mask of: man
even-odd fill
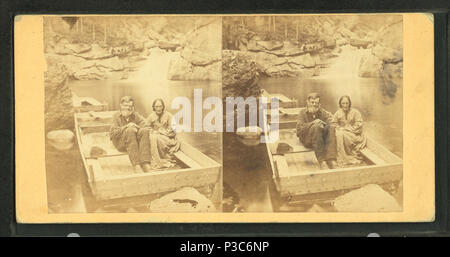
[[[149,128],[144,128],[145,122],[144,118],[134,110],[134,100],[129,96],[124,96],[120,101],[120,111],[113,116],[113,124],[110,131],[110,138],[116,148],[120,151],[128,153],[130,161],[133,166],[134,171],[138,173],[147,172],[151,170],[150,162],[151,160],[149,136]]]
[[[337,167],[336,158],[337,158],[335,126],[332,122],[333,118],[332,114],[320,107],[320,96],[316,93],[312,93],[307,96],[307,107],[301,108],[297,125],[297,135],[301,143],[306,147],[313,149],[319,163],[320,169],[335,168]]]

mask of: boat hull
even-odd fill
[[[77,139],[90,188],[96,200],[110,200],[131,197],[156,194],[160,195],[166,193],[172,192],[184,187],[193,187],[210,199],[219,210],[222,198],[222,166],[218,163],[187,143],[182,141],[180,145],[180,149],[175,155],[182,167],[164,170],[156,170],[146,173],[134,173],[127,154],[117,151],[110,142],[108,135],[114,111],[104,111],[98,112],[90,110],[86,112],[74,113]],[[93,145],[100,148],[104,151],[98,156],[92,154]]]

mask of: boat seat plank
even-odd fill
[[[283,115],[298,115],[300,111],[301,108],[295,107],[293,108],[279,108],[280,116]]]
[[[307,171],[318,170],[319,168],[318,162],[314,153],[315,152],[302,152],[304,153],[290,154],[286,155],[287,158],[291,158],[292,160],[289,167],[291,171],[296,172],[302,172]]]
[[[284,102],[295,102],[283,94],[271,94],[271,97],[274,97],[279,99],[279,101]]]
[[[360,151],[362,155],[368,159],[370,161],[377,165],[386,164],[387,164],[387,162],[383,160],[383,159],[379,157],[372,151],[368,148],[366,147]]]
[[[291,154],[292,153],[296,153],[309,152],[313,150],[311,149],[306,147],[301,143],[296,135],[295,129],[281,129],[283,130],[279,130],[279,139],[277,142],[271,143],[269,145],[270,150],[272,154],[277,154],[277,148],[279,143],[285,143],[292,147],[292,151],[288,152]]]
[[[201,168],[201,165],[199,164],[195,161],[189,157],[181,151],[178,151],[174,153],[174,156],[182,162],[191,168]]]
[[[108,178],[114,177],[112,176],[129,175],[135,174],[135,172],[128,157],[128,155],[121,155],[123,156],[107,157],[98,158],[98,162],[101,168],[101,171],[99,175],[95,174],[99,177]]]
[[[84,152],[86,157],[92,157],[91,152],[94,147],[101,151],[103,151],[96,156],[106,156],[121,155],[126,154],[117,150],[112,143],[109,137],[109,132],[96,132],[94,133],[88,133],[81,136],[81,140],[83,144]]]

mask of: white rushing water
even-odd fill
[[[342,50],[338,57],[336,57],[330,67],[326,68],[322,70],[320,76],[317,78],[325,78],[329,79],[336,78],[358,78],[358,72],[362,57],[370,53],[371,49],[358,49],[352,46],[346,45],[341,48]]]

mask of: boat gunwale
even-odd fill
[[[287,175],[283,175],[277,177],[281,178],[285,178],[301,176],[310,176],[326,174],[330,173],[334,173],[352,171],[360,171],[377,167],[381,168],[385,167],[400,166],[404,164],[401,162],[397,163],[380,164],[376,165],[368,165],[362,166],[348,167],[332,169],[318,170],[297,171],[293,172],[297,174]]]

